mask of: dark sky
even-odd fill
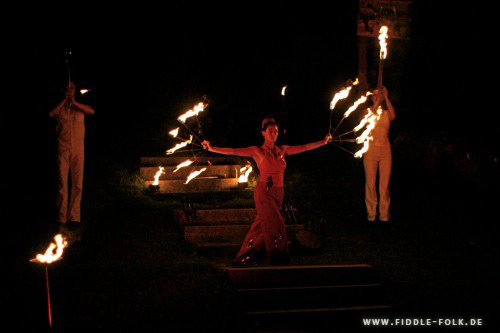
[[[286,109],[290,143],[318,140],[328,131],[328,104],[334,93],[346,80],[355,78],[357,70],[356,18],[358,5],[356,1],[286,3],[282,1],[272,4],[251,2],[199,3],[168,4],[162,7],[149,5],[117,6],[109,9],[82,3],[61,10],[47,7],[30,8],[16,25],[9,27],[6,68],[13,74],[11,84],[18,103],[13,112],[30,129],[19,135],[50,147],[51,124],[45,114],[62,98],[61,87],[66,81],[65,50],[71,49],[72,76],[77,83],[93,89],[82,101],[95,107],[97,114],[87,126],[91,140],[103,147],[124,151],[136,156],[147,154],[160,155],[171,145],[166,132],[176,126],[175,118],[206,94],[212,103],[202,119],[205,134],[215,142],[236,146],[260,143],[258,127],[263,115],[274,114],[279,116],[282,109],[280,90],[284,83],[288,85]],[[415,1],[412,13],[411,40],[394,46],[393,58],[387,60],[384,78],[398,112],[397,131],[415,131],[429,136],[442,130],[480,143],[485,138],[499,138],[493,126],[498,120],[493,103],[480,100],[494,95],[493,86],[488,82],[497,66],[489,38],[492,21],[485,17],[487,9],[474,6],[460,6],[453,2]]]

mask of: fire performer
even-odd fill
[[[364,155],[363,160],[366,181],[365,188],[365,201],[367,212],[367,220],[371,222],[375,221],[377,214],[377,205],[378,203],[376,190],[377,170],[379,174],[379,193],[380,197],[379,212],[379,221],[384,222],[388,222],[390,218],[390,193],[389,188],[392,165],[392,160],[391,145],[389,139],[390,124],[396,117],[395,111],[393,106],[389,99],[387,88],[383,87],[375,90],[372,96],[372,101],[374,105],[383,105],[384,100],[386,108],[382,107],[382,114],[370,134],[373,138],[368,150]]]
[[[294,146],[283,145],[278,147],[276,143],[278,136],[278,126],[273,118],[265,118],[262,122],[261,133],[265,140],[262,146],[253,146],[246,148],[223,148],[213,147],[209,141],[203,141],[204,148],[215,153],[253,158],[260,171],[259,181],[254,191],[254,197],[257,215],[233,263],[245,265],[256,259],[256,254],[264,250],[270,255],[273,264],[288,263],[288,251],[286,231],[283,218],[280,211],[284,193],[284,173],[286,166],[285,156],[297,154],[324,146],[333,138],[328,133],[323,140],[309,144]]]
[[[57,147],[58,178],[57,185],[58,189],[56,201],[57,209],[57,222],[65,226],[67,222],[70,228],[79,226],[80,218],[80,207],[83,185],[84,159],[84,145],[85,125],[84,120],[86,115],[93,116],[95,112],[90,106],[80,103],[75,100],[75,93],[76,87],[74,82],[69,82],[66,91],[66,96],[60,103],[49,112],[49,116],[55,119],[56,123]],[[68,173],[71,177],[71,192],[69,205],[68,209]]]

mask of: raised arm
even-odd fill
[[[60,112],[64,105],[67,101],[67,98],[64,98],[62,101],[49,112],[49,116],[52,117],[53,117],[60,113]]]
[[[91,116],[95,114],[95,111],[90,106],[80,103],[73,99],[72,101],[77,110],[82,112],[86,115],[87,115]]]
[[[231,155],[245,157],[252,157],[252,158],[256,156],[256,151],[257,147],[254,146],[245,148],[225,148],[215,147],[211,146],[210,142],[205,140],[202,144],[204,148],[211,152],[213,152],[225,155]]]
[[[331,134],[327,134],[324,139],[320,141],[307,144],[303,145],[289,146],[285,145],[280,147],[284,155],[292,155],[302,153],[311,150],[316,149],[325,145],[332,140],[332,138]]]
[[[384,99],[385,99],[387,107],[388,107],[389,119],[391,122],[396,119],[396,115],[395,110],[390,100],[389,101],[388,92],[387,90],[384,86],[383,91]]]

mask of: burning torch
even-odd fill
[[[48,306],[48,319],[50,328],[52,328],[52,312],[50,294],[50,290],[48,268],[49,264],[62,259],[62,255],[64,250],[68,243],[61,234],[58,234],[54,237],[55,243],[51,242],[44,254],[37,254],[35,258],[31,259],[30,262],[40,263],[45,265],[45,271],[46,283]]]

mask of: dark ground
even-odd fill
[[[44,248],[53,235],[55,163],[53,125],[45,114],[62,97],[60,87],[65,82],[64,49],[73,48],[74,76],[94,91],[81,100],[97,109],[96,117],[87,121],[85,187],[83,203],[84,238],[69,248],[63,260],[50,266],[54,327],[115,330],[236,331],[246,328],[236,297],[219,272],[182,240],[182,234],[171,218],[171,210],[181,204],[178,199],[157,202],[140,192],[136,186],[140,155],[162,156],[171,143],[165,133],[175,125],[175,116],[207,93],[213,101],[203,124],[210,139],[221,145],[245,146],[260,143],[258,127],[261,117],[282,108],[278,93],[284,83],[290,85],[287,106],[290,145],[318,140],[327,132],[328,104],[334,91],[357,74],[356,2],[346,4],[256,6],[243,11],[221,5],[173,6],[166,12],[153,7],[115,8],[109,11],[89,6],[66,7],[66,16],[87,24],[75,24],[75,30],[61,28],[61,18],[46,7],[22,11],[22,19],[5,28],[5,82],[9,83],[2,125],[2,176],[5,184],[0,214],[4,227],[3,234],[8,250],[5,288],[9,305],[8,319],[20,328],[42,329],[47,326],[44,269],[27,261]],[[394,153],[392,187],[393,223],[388,226],[364,225],[362,163],[332,146],[289,159],[287,174],[287,197],[299,210],[300,218],[322,237],[324,247],[316,254],[292,257],[292,263],[370,263],[392,289],[396,317],[483,317],[488,330],[494,329],[498,295],[498,174],[498,139],[495,83],[499,71],[493,48],[495,12],[484,6],[419,0],[414,9],[410,42],[394,42],[384,79],[399,115],[391,130]],[[192,12],[204,14],[202,25],[193,18]],[[211,201],[223,204],[227,200],[212,196]],[[204,51],[192,51],[195,44]]]

